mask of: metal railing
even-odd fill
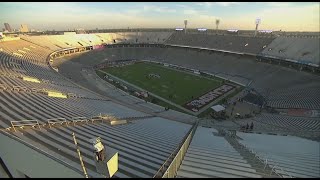
[[[272,167],[269,175],[271,175],[273,173],[277,175],[278,176],[283,178],[283,174],[285,174],[289,177],[292,178],[292,176],[290,175],[279,166],[278,163],[276,163],[273,165],[269,163],[268,164],[268,160],[270,161],[271,160],[269,157],[269,160],[266,154],[265,159],[261,158],[259,154],[254,149],[249,147],[246,145],[239,142],[241,148],[244,149],[248,150],[250,153],[254,154],[254,158],[258,160],[259,161],[264,164],[264,168],[263,169],[265,170],[267,166]],[[232,133],[228,131],[226,134],[227,135],[231,137],[232,137],[233,134]],[[276,170],[276,166],[279,171],[279,169],[282,171],[282,175],[276,171]],[[225,130],[223,129],[220,131],[225,132]],[[273,160],[272,162],[274,162]]]
[[[68,123],[66,119],[64,118],[50,118],[52,119],[47,119],[47,124],[49,125],[49,129],[50,128],[56,124],[64,125],[63,124],[63,123],[67,125],[68,127]]]
[[[293,178],[292,176],[285,171],[284,171],[282,167],[279,166],[279,163],[278,163],[274,161],[270,158],[268,158],[267,153],[264,158],[260,157],[259,153],[254,150],[253,148],[249,148],[247,145],[243,144],[242,145],[239,141],[239,145],[240,143],[244,149],[245,148],[255,155],[256,160],[257,159],[264,164],[264,170],[268,165],[271,169],[269,176],[270,175],[273,173],[279,176],[280,177],[284,178],[282,174],[284,174],[291,178]],[[276,169],[279,170],[281,170],[282,173],[281,174],[276,171]],[[271,162],[269,161],[273,162],[272,164],[268,162]]]
[[[23,129],[27,126],[31,126],[32,128],[39,127],[39,129],[41,129],[40,125],[38,121],[39,120],[22,120],[18,121],[10,121],[12,127],[15,132],[17,131],[15,127],[20,127],[18,128]]]
[[[187,136],[184,138],[183,143],[182,145],[177,147],[171,154],[156,173],[153,178],[173,178],[175,177],[180,166],[186,153],[189,146],[191,142],[193,136],[197,128],[199,122],[197,121],[189,131]],[[173,159],[170,164],[170,160],[172,159],[173,157]],[[161,175],[162,173],[162,177]]]
[[[87,124],[91,122],[91,123],[98,122],[104,123],[104,122],[109,120],[102,117],[107,117],[107,115],[103,116],[100,115],[91,117],[92,118],[82,117],[72,117],[71,119],[59,118],[55,118],[47,119],[45,123],[42,123],[37,120],[24,120],[14,121],[10,121],[11,126],[5,129],[9,131],[14,130],[16,133],[18,129],[19,130],[23,130],[29,127],[32,128],[39,128],[41,131],[41,128],[46,128],[58,127],[54,125],[64,126],[64,125],[68,126],[72,125],[75,126],[82,123],[86,123]],[[112,116],[108,116],[108,117],[116,119],[118,119]]]
[[[83,123],[88,123],[89,119],[88,119],[85,117],[72,117],[72,119],[71,119],[73,123],[74,127],[78,122]]]
[[[274,164],[270,173],[271,174],[273,172],[279,176],[283,178],[285,177],[281,174],[283,174],[284,174],[291,178],[294,178],[284,170],[283,169],[279,164],[279,163],[274,161],[270,158],[268,158],[270,159],[266,158],[266,161],[270,161],[275,163]],[[276,170],[276,169],[281,171],[281,173],[280,175]],[[271,165],[270,162],[269,164]]]

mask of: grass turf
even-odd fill
[[[193,99],[211,90],[220,86],[223,80],[217,78],[211,79],[194,75],[184,72],[179,71],[156,64],[152,63],[147,63],[138,63],[121,67],[110,67],[102,70],[124,80],[128,82],[138,86],[163,98],[180,105],[183,105]],[[148,74],[156,74],[160,76],[160,78],[148,78]]]

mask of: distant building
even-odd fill
[[[21,24],[20,31],[21,32],[29,32],[28,26],[24,24]]]
[[[5,29],[6,30],[9,32],[12,32],[12,30],[9,24],[8,23],[4,23]]]
[[[86,31],[83,29],[77,29],[75,30],[76,34],[86,34]]]
[[[64,32],[64,35],[75,35],[77,33],[75,32]]]

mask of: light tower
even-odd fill
[[[258,28],[259,23],[260,25],[261,19],[259,18],[257,18],[255,22],[256,25],[254,37],[256,37]]]
[[[185,30],[185,35],[187,31],[187,20],[184,20]]]
[[[216,19],[215,24],[216,22],[216,33],[218,33],[218,28],[220,21],[219,19]]]

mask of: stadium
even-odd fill
[[[212,29],[195,29],[187,27],[188,22],[184,20],[185,28],[112,29],[79,31],[54,31],[26,33],[1,33],[0,46],[0,177],[63,177],[164,178],[168,177],[175,178],[226,178],[320,178],[320,172],[320,81],[319,32],[287,32],[275,31]],[[104,145],[106,157],[96,156],[92,142],[95,137]]]

